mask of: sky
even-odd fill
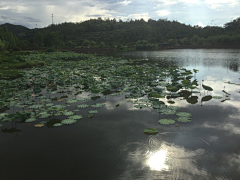
[[[22,25],[29,28],[42,28],[52,24],[52,13],[53,15],[53,22],[57,24],[65,22],[79,22],[100,17],[113,19],[126,21],[132,19],[139,19],[143,18],[146,22],[150,18],[155,20],[162,19],[174,20],[188,25],[211,26],[222,26],[226,23],[240,16],[240,0],[66,0],[0,0],[0,24],[9,23],[17,25]]]

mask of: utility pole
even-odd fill
[[[53,13],[52,15],[52,26],[53,24]]]

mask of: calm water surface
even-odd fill
[[[115,180],[138,179],[142,180],[165,179],[188,179],[231,180],[240,179],[240,102],[240,85],[224,83],[229,81],[235,83],[240,83],[239,67],[240,63],[240,50],[182,50],[148,51],[113,53],[106,55],[119,56],[134,60],[145,59],[140,63],[159,63],[163,66],[183,66],[190,70],[195,69],[200,70],[195,76],[200,83],[203,79],[205,84],[211,86],[214,90],[207,95],[218,96],[224,96],[224,98],[201,102],[201,98],[208,94],[201,88],[197,104],[190,104],[181,98],[176,98],[174,106],[181,107],[179,111],[192,113],[192,123],[178,123],[179,127],[172,125],[160,125],[157,121],[161,118],[176,118],[176,115],[161,115],[155,110],[151,108],[139,109],[134,108],[132,103],[123,102],[124,96],[102,96],[94,102],[108,103],[101,109],[98,114],[91,119],[87,118],[87,109],[80,109],[79,114],[85,117],[73,125],[51,128],[45,127],[37,129],[24,123],[13,124],[5,122],[0,133],[0,180],[31,179],[37,180],[74,179],[92,180],[90,179]],[[143,130],[147,127],[154,127],[158,129],[158,135],[144,135]],[[2,130],[12,128],[13,126],[20,131],[11,133]],[[228,98],[222,92],[223,88],[231,94]],[[87,92],[81,95],[88,97]],[[115,108],[116,103],[121,105]],[[93,103],[91,99],[86,102]]]

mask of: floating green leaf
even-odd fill
[[[75,116],[70,116],[67,118],[71,119],[75,119],[75,120],[83,118],[81,115],[73,115]]]
[[[66,120],[62,120],[61,123],[64,124],[73,124],[77,122],[77,120],[71,119],[64,119]]]
[[[164,125],[170,124],[174,124],[175,122],[176,121],[168,118],[166,119],[160,119],[158,122],[161,124],[166,124]]]
[[[187,116],[179,116],[181,117],[177,117],[176,120],[180,122],[191,122],[193,120]]]
[[[24,121],[26,122],[33,122],[37,120],[36,118],[29,118]],[[40,124],[41,124],[41,123],[40,122]]]
[[[93,117],[93,114],[89,114],[88,117],[91,118]]]
[[[90,114],[98,113],[98,111],[96,110],[92,110],[87,112]]]
[[[155,128],[145,128],[143,132],[146,134],[157,134],[158,132],[159,131]]]
[[[57,123],[53,124],[54,127],[58,127],[64,125],[61,123]]]
[[[185,112],[179,112],[175,115],[183,117],[190,117],[191,115],[191,113]]]

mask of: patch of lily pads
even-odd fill
[[[192,80],[193,76],[198,70],[191,71],[180,67],[173,67],[163,68],[159,63],[151,64],[149,63],[140,65],[134,64],[132,60],[126,60],[121,58],[103,57],[97,57],[93,55],[87,55],[70,52],[64,53],[57,52],[48,54],[32,54],[22,57],[27,61],[31,59],[33,61],[43,61],[47,64],[42,68],[33,68],[30,70],[22,70],[23,77],[12,80],[0,80],[0,87],[4,90],[0,92],[0,110],[5,108],[14,107],[24,108],[24,111],[13,112],[9,113],[0,113],[0,122],[33,122],[42,119],[53,127],[76,123],[78,119],[83,118],[79,113],[85,110],[84,108],[99,108],[104,106],[104,103],[90,103],[99,100],[104,96],[110,95],[121,96],[128,98],[126,102],[132,103],[135,108],[142,109],[149,107],[163,115],[171,115],[175,114],[178,116],[176,120],[180,122],[191,122],[190,113],[184,112],[177,112],[179,108],[173,105],[180,98],[191,104],[198,103],[198,97],[192,94],[199,93],[198,83],[196,79]],[[61,116],[68,116],[68,119],[61,120],[61,122],[50,123],[49,117],[59,116],[59,118],[67,118]],[[167,118],[159,120],[159,124],[172,124],[176,121]],[[201,101],[208,101],[212,99],[220,99],[220,96],[212,96],[206,95]],[[158,131],[153,128],[147,128],[143,132],[153,134]],[[89,119],[99,112],[96,110],[88,110]],[[208,91],[213,91],[212,87],[205,85],[201,86]],[[222,91],[227,95],[231,95],[224,90]],[[86,104],[79,104],[84,100]],[[116,102],[115,107],[120,105]],[[45,123],[38,123],[44,125]]]

